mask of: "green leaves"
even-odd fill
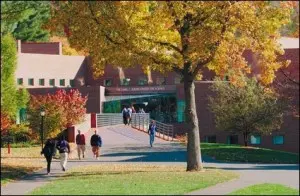
[[[212,90],[216,93],[216,97],[210,97],[210,108],[216,116],[216,124],[219,130],[232,131],[238,133],[243,133],[247,135],[251,133],[259,132],[264,134],[280,128],[284,111],[286,106],[282,99],[268,89],[262,86],[253,78],[251,79],[245,79],[246,85],[242,87],[238,87],[230,84],[230,83],[218,80],[212,86]]]

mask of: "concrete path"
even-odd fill
[[[98,132],[101,136],[103,141],[103,146],[101,149],[101,156],[100,160],[94,159],[89,144],[87,143],[86,157],[83,161],[76,158],[76,151],[74,150],[72,154],[76,159],[68,160],[67,169],[78,166],[111,163],[109,162],[124,164],[130,163],[143,164],[158,164],[162,165],[171,164],[186,165],[186,147],[176,142],[169,142],[156,138],[153,149],[149,147],[149,136],[145,133],[140,131],[134,130],[127,126],[122,125],[105,128],[98,128]],[[252,184],[267,182],[284,184],[291,187],[299,189],[299,165],[257,164],[230,164],[217,162],[207,157],[203,157],[204,167],[215,167],[234,171],[240,174],[240,179],[224,183],[198,191],[194,191],[187,194],[194,195],[223,195]],[[22,195],[30,193],[31,191],[64,174],[60,167],[58,159],[53,161],[50,175],[46,175],[46,168],[25,177],[21,180],[10,183],[1,188],[1,195]],[[92,132],[86,137],[88,142],[90,137]]]

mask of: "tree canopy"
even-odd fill
[[[189,128],[187,149],[188,153],[187,164],[187,171],[198,170],[202,168],[201,161],[198,120],[196,110],[194,88],[194,81],[199,75],[202,68],[207,67],[220,76],[227,74],[232,84],[244,84],[240,79],[245,73],[249,73],[251,69],[242,55],[246,49],[259,54],[259,62],[262,82],[266,84],[272,82],[275,76],[275,71],[286,64],[277,61],[276,55],[283,52],[277,41],[280,36],[281,26],[288,23],[291,11],[289,4],[285,2],[275,5],[267,1],[137,1],[59,1],[52,3],[52,18],[48,27],[54,31],[60,28],[64,28],[72,48],[88,52],[92,58],[95,76],[100,76],[104,71],[106,65],[129,67],[137,65],[142,65],[146,73],[148,67],[152,70],[159,71],[163,73],[174,71],[183,76],[186,106],[186,122]]]
[[[249,79],[245,78],[247,85],[240,87],[235,86],[225,81],[218,80],[210,87],[217,96],[210,97],[209,102],[210,102],[209,106],[215,116],[216,127],[220,130],[227,131],[234,133],[243,134],[244,138],[245,146],[247,146],[248,138],[249,135],[255,133],[266,134],[279,129],[283,121],[283,114],[286,107],[285,99],[277,95],[270,89],[268,89],[259,84],[255,78]]]
[[[48,30],[41,28],[48,20],[50,16],[50,2],[44,1],[1,1],[1,34],[4,35],[8,33],[13,34],[15,38],[24,41],[48,41],[50,35]]]

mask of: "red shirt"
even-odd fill
[[[76,144],[79,145],[85,145],[85,138],[84,134],[77,134],[76,139]]]

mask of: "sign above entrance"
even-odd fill
[[[153,92],[154,93],[172,93],[176,92],[176,85],[166,85],[162,86],[141,86],[123,87],[106,87],[107,94],[110,95],[114,95],[131,94],[137,94]]]

